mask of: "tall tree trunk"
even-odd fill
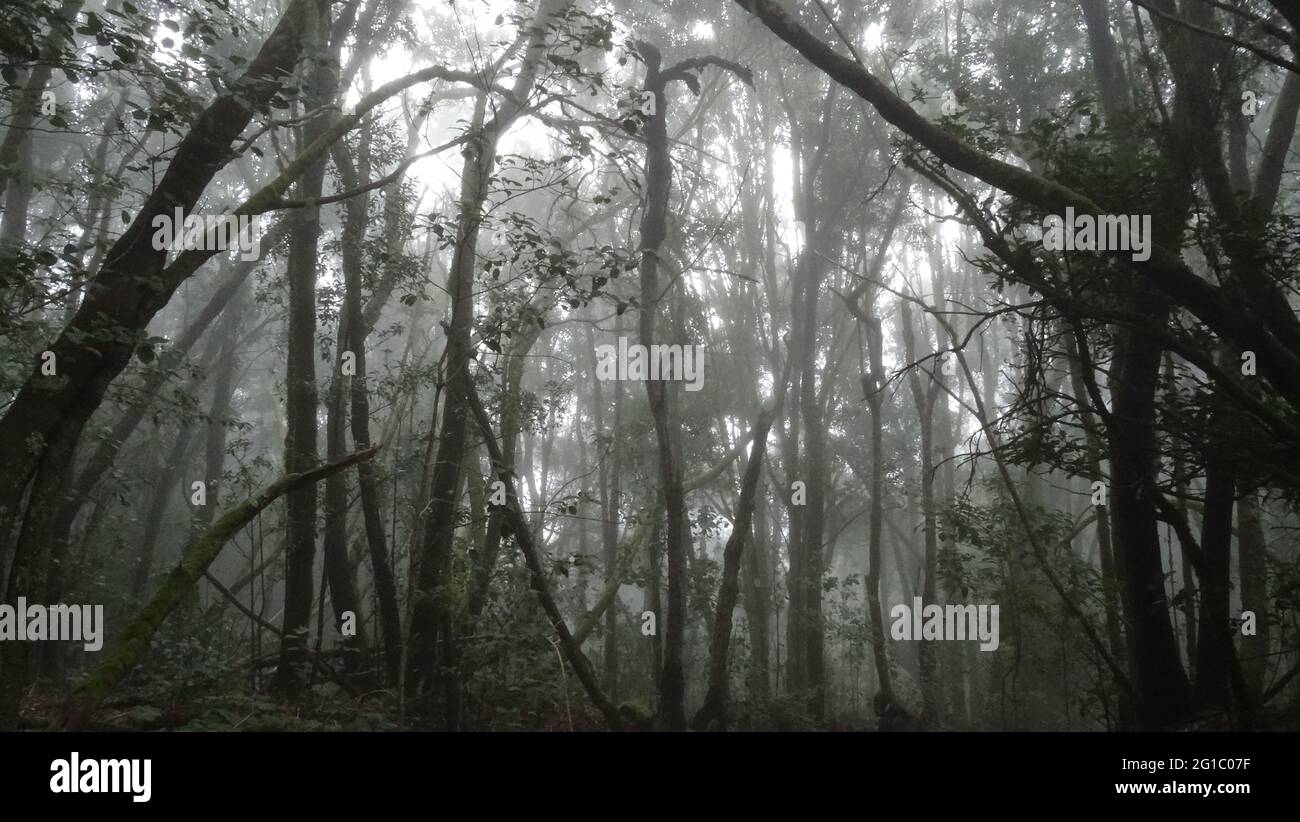
[[[1135,683],[1138,720],[1147,730],[1165,727],[1185,717],[1190,709],[1190,691],[1171,624],[1164,582],[1157,517],[1151,495],[1156,458],[1154,398],[1162,354],[1157,343],[1136,331],[1119,330],[1111,372],[1112,407],[1111,411],[1112,527],[1124,583],[1126,613],[1131,630],[1130,665]]]
[[[801,307],[803,311],[802,340],[799,349],[801,377],[799,398],[805,441],[803,478],[806,483],[806,505],[803,530],[799,546],[801,573],[797,581],[802,590],[802,625],[798,640],[803,649],[803,660],[806,672],[810,715],[819,723],[825,717],[826,693],[823,602],[823,547],[826,517],[828,470],[826,452],[826,435],[822,407],[817,395],[817,321],[821,282],[825,269],[822,259],[805,252],[802,259],[806,281]]]
[[[1203,560],[1200,583],[1200,603],[1194,697],[1198,703],[1227,709],[1229,705],[1229,683],[1233,633],[1229,620],[1229,610],[1232,522],[1235,488],[1235,469],[1228,455],[1221,453],[1219,446],[1209,444],[1205,464],[1206,475],[1200,549]],[[1221,408],[1211,414],[1211,430],[1220,430],[1229,424],[1229,415]]]
[[[195,513],[193,529],[197,531],[206,529],[212,520],[223,493],[222,483],[228,427],[230,420],[238,356],[239,333],[247,305],[248,295],[240,289],[233,297],[229,310],[223,318],[218,331],[221,347],[213,380],[212,399],[205,435],[204,452],[204,480],[206,487],[206,504]]]
[[[452,302],[442,376],[445,385],[466,378],[472,357],[473,287],[477,243],[499,139],[523,112],[544,55],[546,27],[567,5],[569,0],[539,0],[528,40],[523,66],[516,78],[510,97],[500,103],[492,119],[485,121],[487,92],[478,98],[469,139],[465,144],[455,245],[447,289]],[[448,390],[443,410],[437,452],[429,489],[428,524],[419,547],[421,557],[413,607],[406,691],[412,694],[421,680],[431,689],[438,666],[436,652],[439,636],[444,640],[443,652],[453,655],[450,613],[437,589],[447,581],[455,529],[457,494],[463,461],[467,449],[465,400],[461,392]],[[452,726],[458,723],[454,697],[449,693],[447,718]]]
[[[1242,608],[1256,613],[1256,634],[1243,638],[1242,647],[1243,670],[1251,700],[1257,705],[1262,694],[1271,650],[1269,612],[1271,606],[1268,591],[1267,543],[1262,525],[1260,508],[1257,492],[1252,489],[1245,493],[1237,506],[1238,526],[1239,576],[1241,583]]]
[[[361,297],[362,266],[359,258],[348,256],[356,265],[344,264],[345,287],[344,314],[349,334],[348,347],[356,357],[356,373],[351,382],[351,432],[355,448],[366,449],[371,443],[369,390],[367,383],[367,339],[390,296],[400,268],[402,231],[404,224],[402,181],[401,176],[386,187],[383,217],[385,262],[381,279],[372,292],[370,302],[363,307]],[[401,676],[402,642],[401,613],[395,576],[384,523],[378,480],[369,462],[359,462],[356,468],[371,571],[377,598],[387,681],[390,686],[398,686]],[[344,187],[357,188],[362,183],[343,152],[337,164]],[[418,142],[420,118],[414,118],[408,128],[407,157],[413,156]],[[356,219],[364,225],[369,210],[352,200],[345,206],[350,221],[355,208],[363,216]]]
[[[1111,536],[1109,506],[1104,503],[1094,506],[1096,521],[1095,525],[1104,590],[1106,635],[1111,653],[1117,659],[1128,659],[1121,628],[1121,606],[1117,595],[1119,579],[1115,562]],[[1083,367],[1074,335],[1067,333],[1065,337],[1066,354],[1068,359],[1072,391],[1080,405],[1080,418],[1088,451],[1088,479],[1090,483],[1104,481],[1101,462],[1104,448],[1081,371]]]
[[[289,287],[286,383],[286,437],[284,449],[286,474],[300,473],[318,462],[318,388],[316,380],[316,290],[320,224],[320,205],[308,204],[295,214],[290,232],[287,277]],[[279,663],[272,682],[274,688],[294,695],[305,686],[307,645],[312,604],[318,502],[316,485],[309,485],[286,494],[286,562],[283,619]],[[330,63],[329,12],[324,11],[311,20],[304,38],[311,45],[305,48],[311,57],[304,81],[304,105],[309,111],[333,104],[337,96],[337,61]],[[311,164],[298,183],[299,199],[311,201],[321,196],[327,160],[324,155]],[[302,128],[302,145],[310,145],[329,128],[329,116],[310,117]]]
[[[882,357],[883,339],[881,320],[873,314],[866,323],[870,369],[869,374],[863,376],[863,388],[871,418],[870,447],[871,471],[869,492],[871,500],[865,585],[873,660],[877,672],[878,692],[892,703],[897,704],[893,689],[883,608],[881,603],[883,558],[881,549],[882,529],[884,518],[884,481],[885,459],[883,446],[885,374]]]
[[[910,369],[908,380],[918,416],[920,432],[919,464],[924,546],[924,574],[922,599],[925,604],[939,604],[937,594],[938,550],[935,491],[933,412],[939,388],[932,373],[923,381],[917,369],[931,371],[938,368],[936,361],[931,359]],[[922,641],[919,646],[920,664],[920,683],[924,704],[924,722],[933,727],[943,722],[940,695],[938,648],[930,641]],[[924,322],[919,330],[914,327],[910,303],[905,299],[899,303],[900,328],[909,363],[919,363],[916,339],[924,340],[925,357],[931,353]]]
[[[622,390],[618,381],[612,381],[614,415],[612,426],[607,428],[605,418],[607,402],[604,396],[602,380],[592,380],[592,395],[596,435],[609,443],[599,457],[599,502],[601,513],[601,559],[605,586],[618,574],[618,538],[621,483],[620,436]],[[617,702],[619,698],[618,682],[619,678],[618,615],[616,608],[605,608],[602,664],[602,687],[612,700]],[[593,332],[588,325],[587,346],[591,353],[590,364],[594,372],[595,341]],[[621,330],[621,317],[617,325]]]
[[[750,644],[750,668],[747,683],[748,697],[751,702],[765,702],[771,697],[770,626],[770,612],[772,601],[768,571],[771,561],[770,556],[767,488],[762,483],[757,494],[752,532],[752,549],[745,555],[744,578],[744,604]]]
[[[334,362],[327,402],[326,441],[327,461],[347,453],[348,409],[356,397],[352,382],[365,370],[359,363],[365,356],[364,348],[356,348],[358,336],[364,345],[364,329],[359,336],[353,326],[361,322],[360,284],[365,234],[369,213],[369,197],[363,194],[345,201],[341,245],[341,266],[344,278],[344,303],[339,314]],[[343,636],[345,670],[353,674],[358,670],[365,645],[364,632],[358,630],[352,636],[342,635],[345,616],[350,612],[356,625],[363,624],[361,602],[347,549],[348,515],[349,508],[347,473],[337,473],[325,479],[325,497],[323,553],[334,617],[335,630]],[[355,189],[366,174],[358,172],[347,149],[336,143],[332,153],[343,187]],[[345,364],[352,374],[345,373]]]
[[[667,604],[664,632],[663,668],[660,683],[660,720],[667,729],[678,730],[685,728],[685,678],[683,662],[686,609],[686,566],[690,537],[685,501],[680,444],[671,405],[676,383],[660,380],[646,380],[645,385],[656,432],[660,496],[665,506],[664,549],[667,560]],[[642,42],[637,45],[647,65],[644,91],[654,96],[654,112],[646,118],[645,204],[639,228],[640,248],[640,289],[639,342],[649,351],[654,351],[656,318],[661,297],[658,273],[660,249],[667,234],[667,213],[671,181],[671,169],[666,124],[665,81],[661,75],[661,57],[657,49]]]
[[[17,538],[19,552],[14,561],[7,581],[4,602],[16,603],[19,596],[35,590],[45,576],[44,557],[34,548],[47,543],[56,509],[56,495],[66,481],[67,467],[71,462],[76,443],[67,431],[61,431],[48,448],[37,470],[32,487],[33,502],[29,502]],[[0,644],[0,731],[16,730],[22,693],[27,680],[31,643],[10,641]]]
[[[377,479],[372,466],[366,461],[356,465],[371,572],[377,596],[387,678],[388,684],[396,686],[400,677],[401,643],[401,618],[395,577],[389,553]],[[345,302],[351,337],[351,349],[356,355],[356,374],[351,383],[351,432],[355,449],[363,450],[371,446],[369,393],[367,386],[366,341],[368,329],[362,319],[359,309],[359,281],[350,278],[346,286]]]
[[[64,0],[57,14],[62,24],[53,26],[41,48],[42,59],[33,66],[22,89],[13,105],[4,139],[0,146],[0,201],[6,205],[0,223],[0,264],[9,265],[11,256],[19,250],[25,241],[30,202],[34,188],[33,172],[37,167],[33,161],[32,133],[42,100],[69,34],[74,29],[75,19],[83,4],[83,0]]]
[[[655,616],[655,630],[650,638],[649,647],[650,651],[649,655],[652,678],[658,693],[662,691],[663,671],[663,633],[662,629],[663,599],[662,595],[663,579],[663,528],[662,519],[657,519],[647,544],[648,579],[645,608]]]

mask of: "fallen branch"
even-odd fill
[[[165,620],[182,602],[231,538],[280,496],[320,480],[332,474],[373,457],[380,449],[376,446],[303,472],[282,477],[258,494],[226,512],[207,529],[190,541],[179,561],[150,600],[136,613],[116,646],[75,691],[59,718],[51,724],[51,730],[80,730],[100,703],[143,659],[154,636]]]

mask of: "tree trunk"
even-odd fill
[[[163,473],[157,480],[147,514],[138,558],[132,574],[131,593],[132,599],[138,601],[145,594],[153,568],[157,546],[164,519],[174,496],[178,490],[188,497],[188,490],[181,486],[191,455],[191,447],[195,432],[195,425],[183,422],[178,431],[172,448],[162,462]]]
[[[0,223],[0,264],[9,265],[11,255],[17,253],[25,241],[30,202],[34,186],[32,175],[37,166],[33,162],[32,131],[46,90],[61,52],[83,4],[83,0],[65,0],[57,13],[64,24],[53,26],[41,48],[42,59],[33,66],[21,91],[13,104],[4,141],[0,145],[0,201],[6,205]],[[15,188],[8,187],[12,180]]]
[[[287,278],[289,287],[286,383],[286,406],[285,473],[297,474],[318,462],[318,388],[316,380],[316,289],[320,226],[320,205],[308,204],[294,215],[290,230]],[[306,684],[307,643],[312,605],[318,499],[315,484],[286,494],[286,566],[280,660],[272,682],[274,689],[296,695]],[[337,62],[330,63],[329,14],[325,11],[312,20],[305,38],[311,45],[306,49],[312,58],[304,80],[304,106],[308,111],[333,104],[337,95]],[[313,200],[321,196],[327,160],[324,155],[309,165],[298,184],[299,200]],[[310,145],[329,128],[329,116],[323,115],[308,119],[302,130],[302,145]]]
[[[726,711],[729,696],[728,657],[733,615],[739,593],[739,576],[743,549],[752,527],[755,502],[768,436],[777,408],[775,404],[772,408],[761,411],[753,427],[750,457],[744,473],[732,531],[724,548],[722,575],[710,640],[708,684],[703,705],[693,718],[692,728],[703,731],[716,721],[720,730],[725,730],[727,725]]]
[[[204,110],[177,148],[166,172],[125,233],[117,239],[74,318],[48,350],[55,354],[60,379],[54,384],[36,366],[0,421],[0,463],[8,467],[0,481],[0,522],[16,523],[24,491],[45,458],[46,450],[55,446],[68,457],[87,420],[98,407],[110,382],[126,367],[135,349],[137,337],[180,284],[180,280],[158,281],[167,252],[152,248],[153,217],[173,214],[175,208],[192,209],[213,176],[230,161],[229,144],[245,130],[256,108],[263,106],[280,88],[280,77],[291,72],[299,51],[299,33],[318,0],[293,0],[243,76]],[[32,557],[15,553],[13,563],[21,569]],[[105,321],[122,333],[103,334]],[[46,506],[47,500],[31,498],[28,505]],[[61,483],[46,490],[60,490]]]
[[[486,413],[467,375],[463,375],[460,387],[453,386],[453,391],[460,393],[471,414],[488,450],[495,474],[505,487],[511,529],[519,545],[529,571],[530,582],[548,619],[558,636],[560,646],[592,702],[602,714],[612,730],[623,730],[623,722],[619,712],[601,690],[592,666],[569,630],[547,586],[541,558],[528,529],[528,524],[520,509],[513,474],[505,469],[500,450]]]
[[[690,537],[686,510],[678,429],[672,413],[672,396],[677,384],[661,380],[647,380],[645,384],[657,437],[660,496],[665,506],[664,548],[667,560],[667,604],[664,634],[663,668],[660,683],[660,720],[668,730],[685,729],[685,679],[683,660],[686,611],[686,563]],[[638,46],[648,67],[643,89],[655,99],[654,113],[646,118],[645,204],[639,228],[641,258],[639,263],[640,285],[639,343],[651,352],[655,343],[655,325],[661,296],[658,273],[660,249],[667,233],[667,213],[671,181],[671,164],[667,139],[665,82],[660,74],[662,60],[657,49],[643,43]]]
[[[744,604],[750,644],[750,669],[747,681],[748,697],[751,702],[765,702],[771,697],[770,668],[770,610],[772,604],[769,573],[770,557],[767,488],[760,484],[755,503],[754,520],[752,524],[752,549],[745,555],[744,580]]]
[[[1268,590],[1268,557],[1257,492],[1250,489],[1241,499],[1237,507],[1238,523],[1239,576],[1241,583],[1242,610],[1252,610],[1256,615],[1256,635],[1244,637],[1241,645],[1244,674],[1252,702],[1258,705],[1263,692],[1271,647],[1269,613],[1271,606]]]
[[[348,408],[356,395],[351,382],[365,371],[358,361],[364,359],[364,349],[356,347],[357,337],[353,324],[360,322],[360,284],[364,238],[369,212],[369,197],[362,195],[345,201],[341,246],[341,267],[344,279],[344,303],[339,313],[334,363],[327,402],[326,440],[327,460],[334,459],[347,452]],[[351,613],[355,625],[363,624],[361,603],[347,550],[348,514],[349,505],[347,475],[340,472],[325,479],[324,498],[325,502],[323,552],[336,630],[343,638],[345,670],[352,674],[358,670],[365,647],[364,632],[357,630],[351,637],[342,634],[345,614]],[[336,143],[332,154],[343,186],[347,189],[357,188],[363,175],[358,173],[346,148]],[[352,375],[344,374],[345,358],[350,353]]]
[[[1235,487],[1235,470],[1229,459],[1211,444],[1205,463],[1206,477],[1200,547],[1203,560],[1200,582],[1200,603],[1194,697],[1198,703],[1226,709],[1230,706],[1229,689],[1233,630],[1229,622],[1229,609],[1232,521]],[[1229,424],[1228,415],[1220,409],[1211,415],[1211,430],[1220,430]]]
[[[1120,603],[1117,594],[1119,580],[1115,564],[1110,525],[1109,506],[1104,503],[1094,506],[1101,573],[1104,586],[1105,620],[1108,643],[1112,655],[1119,660],[1128,658],[1121,629]],[[1065,337],[1066,354],[1068,359],[1072,390],[1080,406],[1080,418],[1088,451],[1088,482],[1104,482],[1101,462],[1104,448],[1081,372],[1083,366],[1079,357],[1077,344],[1073,334],[1067,333]]]
[[[1180,720],[1190,711],[1190,693],[1170,621],[1168,600],[1165,591],[1157,518],[1151,496],[1156,455],[1154,429],[1154,396],[1162,354],[1156,342],[1134,331],[1120,330],[1116,341],[1111,384],[1112,397],[1111,452],[1112,480],[1112,527],[1123,576],[1126,611],[1131,628],[1130,669],[1133,673],[1138,720],[1145,729],[1160,729]]]
[[[618,561],[618,539],[621,483],[620,436],[622,390],[618,381],[612,382],[614,415],[612,426],[607,428],[605,418],[607,402],[603,396],[603,380],[592,380],[592,396],[596,436],[605,439],[609,444],[599,456],[599,502],[601,514],[601,558],[605,586],[619,574]],[[605,608],[602,665],[602,687],[612,700],[617,702],[619,698],[619,677],[618,616],[616,608]],[[590,363],[594,371],[595,344],[594,335],[589,325],[587,335],[587,347],[591,352]],[[621,318],[617,326],[621,328]]]
[[[485,121],[487,91],[478,98],[469,142],[465,142],[455,246],[447,287],[452,306],[442,373],[443,384],[452,385],[466,376],[472,359],[473,289],[477,242],[499,139],[522,113],[545,51],[546,26],[567,6],[567,0],[539,0],[522,68],[514,84],[510,98],[500,103],[491,121]],[[419,547],[421,557],[413,607],[406,691],[412,694],[421,680],[431,689],[439,664],[436,653],[439,636],[445,641],[444,654],[454,654],[450,615],[438,588],[447,583],[456,518],[457,491],[466,449],[466,407],[462,392],[448,390],[443,410],[437,452],[429,489],[428,524]],[[448,693],[447,717],[454,726],[457,712],[452,694]]]
[[[919,421],[920,435],[919,463],[924,545],[924,575],[922,597],[923,603],[938,605],[937,588],[938,555],[937,522],[934,482],[933,410],[939,390],[932,372],[923,384],[918,368],[931,372],[939,367],[934,358],[919,364],[917,347],[918,331],[914,326],[909,302],[905,299],[899,303],[900,328],[908,362],[916,364],[909,372],[908,379]],[[930,726],[937,726],[943,721],[940,697],[941,691],[938,662],[939,649],[930,640],[919,643],[920,667],[920,685],[924,702],[923,722]],[[931,354],[924,322],[919,330],[920,338],[925,341],[923,357]]]

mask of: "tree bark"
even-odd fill
[[[733,616],[739,594],[739,576],[744,545],[752,527],[755,502],[768,436],[777,408],[775,402],[773,407],[761,411],[753,427],[751,451],[743,477],[732,530],[723,552],[723,568],[710,640],[708,684],[703,705],[691,721],[695,730],[707,729],[716,721],[720,730],[725,730],[727,725],[726,711],[729,697],[728,656]]]
[[[286,436],[284,450],[285,472],[293,475],[318,462],[318,392],[316,369],[316,290],[321,207],[309,201],[321,197],[327,160],[323,154],[308,166],[298,184],[299,199],[309,202],[291,220],[287,277],[289,288],[286,381]],[[273,688],[293,696],[306,686],[307,643],[312,605],[318,502],[318,490],[314,484],[286,494],[286,566],[280,660],[272,682]],[[337,61],[331,62],[329,12],[324,10],[309,23],[304,38],[311,44],[304,49],[311,59],[303,83],[303,103],[309,111],[332,105],[337,97]],[[302,145],[310,145],[328,130],[330,117],[323,114],[310,118],[302,128]]]
[[[229,145],[247,127],[255,110],[263,106],[279,90],[281,76],[290,73],[299,53],[299,33],[318,0],[293,0],[243,76],[204,110],[178,147],[159,185],[153,190],[126,232],[115,242],[72,322],[49,348],[58,363],[59,377],[53,381],[35,368],[0,420],[0,462],[9,468],[0,479],[0,521],[12,525],[19,513],[22,496],[49,448],[57,445],[71,457],[71,448],[62,449],[63,440],[75,442],[88,419],[102,401],[107,386],[129,362],[139,334],[181,283],[158,278],[167,252],[152,249],[153,217],[173,214],[175,207],[191,210],[214,175],[230,161]],[[102,331],[106,319],[118,333],[107,334]],[[15,555],[14,564],[22,566],[30,557]]]
[[[1123,577],[1126,611],[1131,632],[1129,668],[1134,674],[1138,719],[1145,729],[1159,729],[1182,719],[1190,711],[1190,693],[1170,621],[1155,508],[1150,496],[1156,456],[1154,394],[1160,368],[1161,352],[1157,343],[1136,331],[1120,330],[1116,341],[1111,384],[1112,398],[1110,449],[1112,477],[1111,494],[1112,528]]]
[[[683,660],[686,599],[686,557],[690,538],[683,486],[680,448],[670,394],[675,393],[676,384],[661,380],[646,380],[645,385],[656,431],[660,496],[665,506],[664,551],[667,561],[667,603],[664,634],[664,655],[660,686],[660,720],[668,730],[685,729],[685,679]],[[639,263],[640,285],[639,343],[653,352],[656,318],[661,297],[658,274],[660,249],[667,234],[667,213],[671,181],[671,163],[667,141],[665,81],[661,73],[661,56],[656,48],[643,43],[637,45],[648,67],[643,90],[654,97],[654,113],[645,120],[646,156],[646,200],[639,228],[641,258]]]

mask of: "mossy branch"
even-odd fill
[[[61,717],[52,724],[51,730],[78,730],[83,726],[100,703],[143,659],[154,636],[165,620],[183,601],[229,540],[263,510],[280,497],[301,487],[315,483],[330,475],[371,458],[379,451],[378,445],[303,472],[283,476],[256,495],[224,513],[210,527],[190,541],[177,564],[154,595],[135,615],[114,647],[75,691]]]

